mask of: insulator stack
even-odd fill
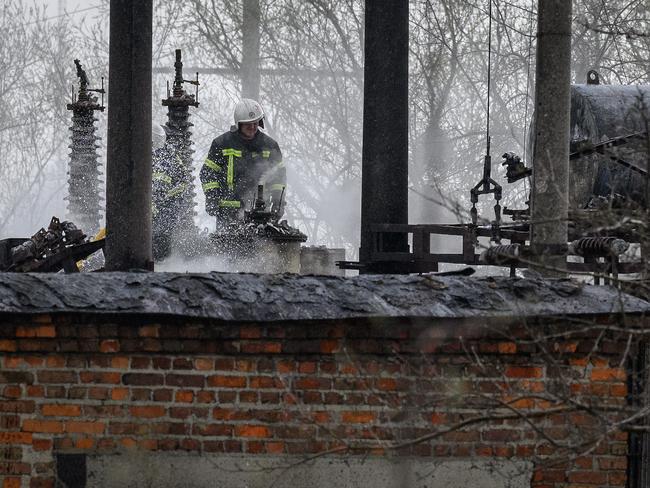
[[[102,217],[103,199],[101,195],[102,180],[97,151],[100,138],[96,134],[94,111],[104,112],[105,107],[98,103],[97,97],[90,95],[94,92],[104,94],[104,89],[89,89],[87,76],[79,61],[74,60],[80,84],[76,99],[73,88],[72,97],[72,103],[67,104],[67,109],[73,111],[71,131],[70,158],[68,173],[68,195],[67,218],[75,223],[88,235],[93,235],[100,229]]]
[[[611,237],[585,237],[571,242],[569,249],[571,254],[587,257],[593,257],[616,256],[623,254],[629,247],[629,243],[622,239]]]
[[[181,50],[176,49],[175,74],[173,89],[166,99],[162,100],[162,105],[168,107],[168,119],[165,125],[166,143],[173,152],[182,165],[182,169],[179,173],[179,183],[182,183],[185,189],[183,193],[177,219],[177,234],[181,236],[196,229],[194,222],[196,199],[196,193],[193,175],[193,161],[192,156],[194,152],[192,148],[193,143],[191,139],[192,133],[190,129],[193,125],[188,119],[190,115],[189,110],[190,106],[198,107],[198,72],[196,80],[183,80]],[[190,83],[197,87],[196,95],[187,93],[184,88],[184,83]]]
[[[503,245],[496,245],[485,250],[481,255],[479,260],[481,264],[494,265],[507,265],[516,263],[521,255],[521,244],[505,244]]]

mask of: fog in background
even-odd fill
[[[309,236],[308,244],[347,248],[349,257],[355,257],[359,238],[363,78],[363,2],[359,0],[259,0],[261,12],[261,102],[267,113],[268,132],[280,143],[288,169],[287,220]],[[30,236],[54,216],[65,217],[70,112],[66,109],[72,85],[77,86],[73,59],[81,59],[93,88],[100,85],[101,76],[108,80],[108,0],[63,0],[41,1],[3,0],[0,26],[0,238]],[[469,190],[480,179],[485,150],[488,24],[487,1],[411,0],[410,115],[410,222],[417,223],[468,221]],[[200,74],[199,108],[191,108],[196,176],[213,138],[230,128],[233,109],[241,94],[242,0],[168,0],[155,2],[153,67],[173,68],[175,49],[182,48],[184,67],[220,68],[219,74]],[[506,187],[499,156],[508,150],[524,155],[532,109],[536,15],[536,2],[493,0],[492,133],[493,176],[505,186],[504,206],[522,208],[529,192],[524,181]],[[574,5],[573,66],[575,83],[583,83],[589,69],[597,69],[605,83],[644,84],[648,82],[650,43],[646,28],[649,15],[647,1],[575,0]],[[160,103],[174,74],[153,74],[153,123],[164,124],[167,114]],[[205,212],[203,195],[197,180],[197,225],[211,229],[215,225]],[[105,165],[106,113],[99,113],[97,127],[102,139],[98,154]],[[493,203],[487,198],[480,203],[480,214],[490,219]],[[193,78],[195,73],[185,70],[185,78]]]

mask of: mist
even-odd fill
[[[231,126],[234,104],[250,86],[250,77],[259,77],[259,100],[265,110],[268,134],[279,142],[288,171],[285,218],[308,236],[307,244],[346,248],[349,260],[356,257],[359,244],[363,94],[363,2],[301,0],[259,1],[259,55],[251,55],[250,25],[244,25],[242,0],[154,2],[153,79],[153,124],[165,124],[167,111],[160,101],[167,96],[167,82],[173,79],[174,49],[182,49],[186,79],[200,72],[199,107],[191,109],[194,173],[197,191],[195,224],[202,230],[213,231],[216,222],[206,212],[198,174],[212,140]],[[83,1],[65,0],[36,1],[6,0],[0,18],[2,36],[0,78],[0,186],[0,238],[29,236],[48,223],[53,214],[65,219],[71,116],[66,107],[77,84],[73,59],[81,59],[92,86],[108,80],[108,0]],[[414,223],[453,223],[468,220],[469,190],[480,178],[486,146],[487,56],[487,16],[484,5],[450,0],[411,1],[410,84],[409,88],[410,220]],[[494,176],[501,181],[505,172],[498,156],[507,151],[525,155],[532,107],[535,12],[530,10],[530,2],[517,1],[498,5],[494,28],[491,131]],[[595,0],[576,2],[574,81],[583,83],[585,67],[600,69],[608,83],[648,82],[647,40],[617,38],[609,47],[597,51],[591,47],[608,36],[588,29],[581,20],[593,21]],[[529,190],[521,184],[504,188],[506,206],[522,209]],[[105,173],[106,112],[97,114],[98,154]],[[490,220],[493,201],[480,201],[478,214]],[[614,11],[623,2],[613,2],[606,9]],[[435,244],[445,250],[451,245]]]

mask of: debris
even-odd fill
[[[47,230],[42,228],[29,239],[10,239],[0,240],[0,271],[7,272],[57,272],[63,269],[67,273],[78,272],[77,261],[90,255],[104,246],[104,238],[90,242],[86,241],[86,235],[73,223],[68,221],[60,222],[57,217],[52,217],[51,221]]]

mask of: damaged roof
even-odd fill
[[[66,313],[148,314],[205,318],[229,321],[265,321],[324,320],[354,318],[420,318],[521,317],[606,314],[624,312],[641,314],[650,310],[650,303],[621,293],[614,288],[588,285],[569,280],[516,279],[501,277],[366,275],[348,278],[323,276],[277,275],[220,273],[191,274],[182,273],[116,273],[46,274],[2,273],[0,281],[0,313],[21,314]]]

